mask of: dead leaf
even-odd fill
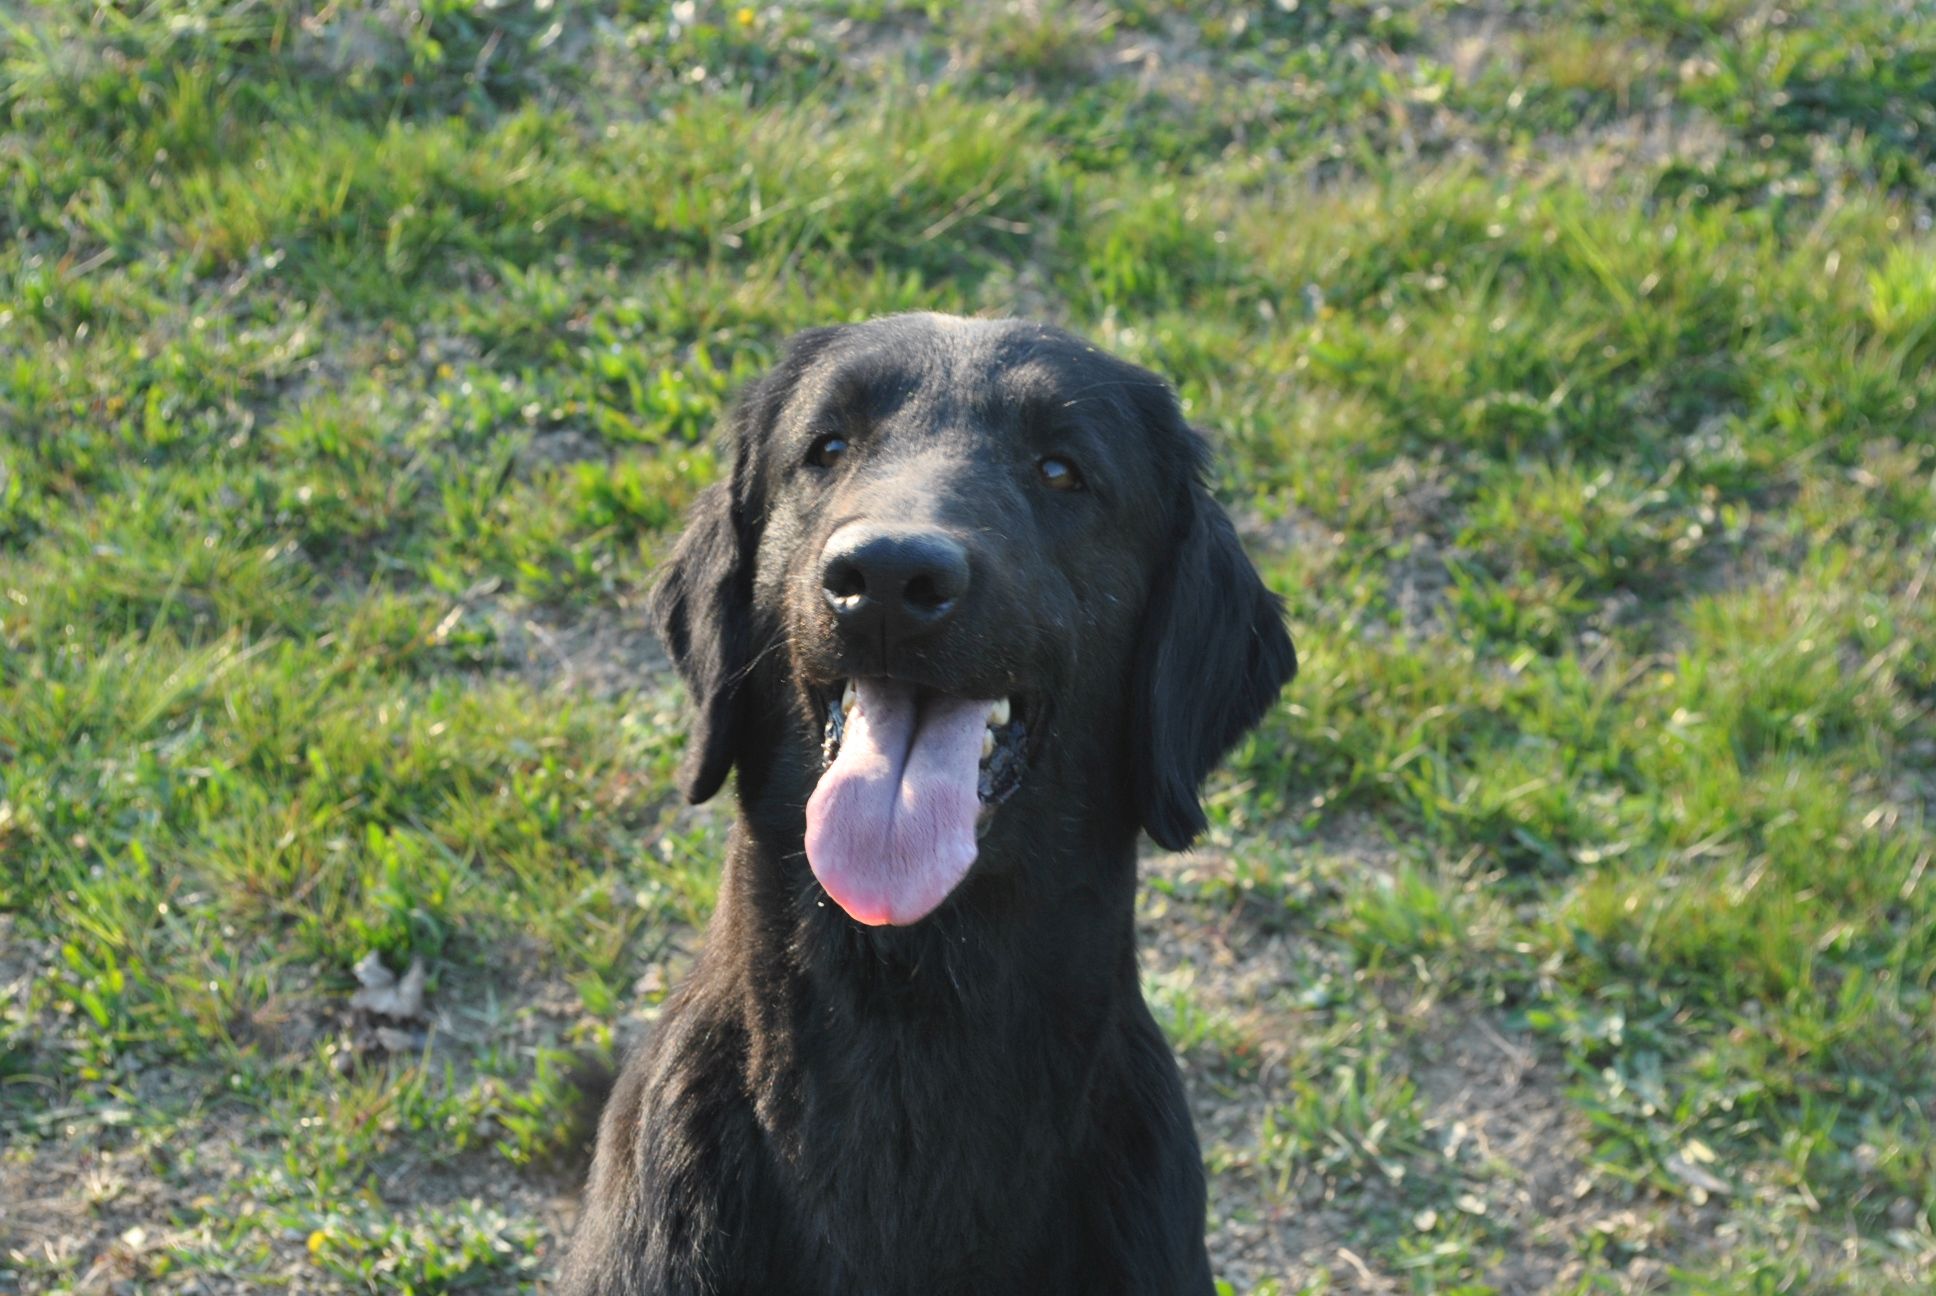
[[[402,1030],[387,1026],[378,1026],[375,1030],[375,1038],[378,1045],[385,1051],[391,1053],[409,1053],[421,1050],[424,1040],[422,1032]]]
[[[363,988],[353,994],[350,1001],[352,1007],[372,1014],[402,1022],[424,1021],[424,999],[425,971],[420,959],[413,958],[402,978],[398,979],[383,963],[379,955],[372,951],[356,964],[354,971]]]
[[[1705,1203],[1708,1196],[1727,1195],[1731,1190],[1728,1183],[1695,1162],[1706,1149],[1702,1147],[1699,1151],[1675,1153],[1666,1158],[1664,1164],[1669,1173],[1689,1187],[1697,1205]]]

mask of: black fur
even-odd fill
[[[1140,731],[1148,737],[1138,750],[1138,797],[1150,838],[1170,850],[1184,850],[1208,825],[1196,795],[1199,785],[1227,750],[1257,723],[1278,693],[1274,681],[1288,681],[1296,672],[1295,650],[1283,629],[1279,601],[1261,583],[1239,545],[1227,515],[1194,480],[1182,488],[1174,557],[1164,568],[1151,599],[1134,698],[1141,711]]]
[[[694,702],[682,790],[702,801],[737,767],[738,815],[704,952],[610,1098],[562,1290],[570,1296],[934,1296],[1016,1292],[1206,1296],[1213,1288],[1203,1241],[1204,1181],[1178,1071],[1139,991],[1132,913],[1137,830],[1181,848],[1203,828],[1199,781],[1269,706],[1296,663],[1278,610],[1201,481],[1203,449],[1162,381],[1061,332],[1032,325],[907,316],[802,335],[779,366],[741,399],[730,424],[731,477],[703,494],[652,600],[656,622]],[[974,869],[938,911],[910,927],[864,928],[827,900],[803,858],[804,806],[821,772],[820,731],[830,693],[847,677],[885,674],[962,696],[1025,698],[1035,741],[1021,788],[992,814]],[[916,644],[870,646],[843,639],[818,588],[819,556],[836,526],[867,519],[939,528],[968,546],[973,583],[945,631]],[[1049,453],[1075,461],[1090,487],[1079,494],[1046,490],[1036,466]],[[837,468],[813,468],[808,448],[832,430],[851,444]]]

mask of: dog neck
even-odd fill
[[[746,1031],[749,1092],[781,1158],[803,1182],[840,1174],[851,1191],[887,1199],[926,1170],[908,1166],[869,1144],[860,1160],[879,1173],[861,1172],[855,1160],[870,1132],[922,1131],[931,1168],[1014,1165],[1036,1156],[1054,1139],[1077,1139],[1093,1075],[1113,1072],[1103,1059],[1123,1047],[1128,1015],[1143,1010],[1134,937],[1135,840],[1041,840],[1025,859],[985,857],[957,893],[923,921],[908,927],[869,927],[856,923],[821,891],[806,864],[797,823],[775,833],[756,816],[741,812],[707,952],[732,951],[739,992],[736,1009]],[[992,1170],[975,1176],[993,1185],[1006,1181]]]

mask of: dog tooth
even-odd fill
[[[841,709],[844,715],[851,713],[857,702],[857,694],[853,682],[850,678],[845,684],[841,700]]]
[[[1009,723],[1012,712],[1010,698],[1004,697],[991,705],[989,716],[989,723],[996,728]]]
[[[981,759],[985,760],[992,756],[995,749],[995,736],[992,729],[985,727],[981,747]]]

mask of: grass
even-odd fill
[[[1936,22],[1900,4],[1600,3],[1016,4],[958,20],[948,6],[841,0],[786,7],[442,0],[413,8],[37,0],[0,19],[0,1276],[19,1290],[541,1291],[579,1172],[598,1068],[645,1028],[710,908],[724,820],[671,794],[678,700],[640,625],[637,602],[689,499],[717,472],[707,434],[726,399],[799,326],[916,307],[1048,317],[1172,376],[1220,447],[1219,488],[1290,610],[1305,672],[1212,788],[1213,834],[1194,862],[1151,864],[1151,991],[1203,1107],[1217,1262],[1229,1291],[1914,1292],[1936,1257],[1936,561]],[[1532,1059],[1573,1211],[1542,1230],[1515,1196],[1544,1172],[1523,1157],[1475,1154],[1434,1050],[1483,1029]],[[347,1003],[365,954],[427,967],[431,1020],[384,1044]],[[1252,979],[1174,956],[1206,940]]]

